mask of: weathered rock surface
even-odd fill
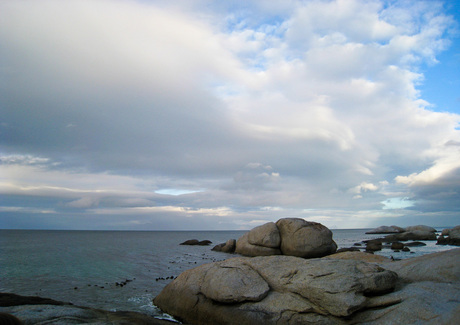
[[[191,324],[381,324],[455,324],[460,316],[460,248],[448,251],[395,262],[385,258],[368,263],[361,259],[377,256],[361,252],[348,252],[307,260],[292,256],[240,257],[201,266],[183,273],[166,287],[155,299],[154,303],[165,311]],[[225,298],[215,294],[219,286],[227,286]],[[257,289],[248,295],[248,286],[254,276]],[[215,277],[220,278],[214,282]]]
[[[231,259],[218,264],[214,264],[207,272],[201,285],[201,292],[208,298],[218,302],[227,303],[235,303],[245,301],[261,301],[267,294],[270,289],[266,281],[254,270],[249,266],[244,264],[238,263],[235,260]]]
[[[332,232],[327,227],[315,222],[310,222],[297,218],[285,218],[277,221],[276,224],[280,232],[282,238],[280,248],[283,255],[295,256],[308,258],[321,257],[334,253],[337,249],[337,245],[332,238]]]
[[[227,253],[233,253],[235,252],[236,244],[236,240],[234,239],[228,239],[227,242],[216,245],[212,250],[217,251],[219,251]]]
[[[368,234],[380,234],[399,233],[404,232],[404,228],[399,227],[394,225],[390,226],[381,226],[373,229],[365,233]]]
[[[380,255],[376,255],[358,251],[354,251],[356,252],[343,252],[330,255],[324,258],[344,259],[351,260],[355,260],[372,263],[384,263],[393,261],[389,258]]]
[[[268,256],[254,258],[240,257],[199,267],[185,272],[170,284],[155,298],[154,303],[168,313],[178,317],[186,322],[205,324],[227,324],[234,323],[234,319],[229,315],[238,315],[242,324],[273,324],[284,317],[302,319],[306,316],[298,313],[309,313],[308,318],[321,320],[321,322],[335,324],[339,321],[338,317],[347,316],[370,305],[381,306],[374,296],[393,290],[396,283],[397,275],[374,264],[351,260],[327,259],[314,259],[308,260],[291,256]],[[253,283],[249,278],[255,278]],[[251,289],[252,284],[256,287]],[[385,305],[391,302],[386,301]]]
[[[107,311],[85,307],[75,306],[68,303],[61,302],[46,298],[22,296],[8,293],[0,293],[0,312],[10,314],[15,316],[25,324],[57,324],[110,324],[117,325],[128,324],[141,325],[150,324],[155,325],[176,324],[169,321],[158,319],[152,317],[141,313],[120,311],[114,312]]]
[[[271,248],[279,248],[281,241],[280,233],[276,224],[272,222],[270,222],[263,225],[254,228],[249,232],[248,236],[248,240],[250,244],[254,245],[263,246]]]
[[[405,228],[405,231],[408,232],[412,232],[416,231],[427,232],[436,233],[436,229],[432,227],[424,225],[418,225],[414,226],[409,226]]]
[[[246,233],[237,240],[236,245],[235,253],[247,256],[261,256],[278,255],[282,254],[279,248],[274,248],[257,245],[249,244],[249,233]]]
[[[254,256],[285,255],[309,258],[320,257],[333,253],[338,249],[336,244],[332,238],[332,232],[326,227],[318,223],[305,221],[304,219],[296,218],[285,218],[277,221],[276,223],[270,222],[255,228],[238,239],[236,245],[236,253],[247,256]]]

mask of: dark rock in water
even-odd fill
[[[17,323],[7,322],[2,322],[2,316],[0,315],[0,324],[97,324],[104,324],[123,325],[127,324],[142,325],[150,324],[155,325],[169,325],[177,323],[159,319],[150,316],[135,312],[123,311],[114,312],[72,305],[73,304],[53,300],[48,298],[21,296],[9,293],[0,293],[0,314],[10,314],[14,316],[22,322]]]
[[[196,239],[189,239],[191,240],[187,240],[179,244],[182,245],[198,245],[199,241]]]
[[[410,251],[409,247],[404,247],[403,246],[402,251],[406,252],[410,252]]]
[[[404,244],[404,246],[409,247],[415,247],[426,246],[426,243],[425,243],[418,241],[412,241],[414,242],[409,242]]]
[[[378,251],[382,249],[382,242],[378,239],[374,240],[371,240],[366,242],[366,251]]]
[[[22,296],[10,293],[0,293],[0,307],[18,306],[23,305],[70,305],[72,304],[51,299],[34,296]]]
[[[336,253],[349,252],[356,251],[360,251],[360,249],[356,247],[349,247],[347,248],[341,248],[336,251]]]
[[[396,250],[400,250],[404,248],[404,244],[400,242],[393,242],[391,245],[391,249]]]
[[[180,244],[181,245],[196,245],[203,246],[210,245],[212,242],[208,240],[198,241],[200,240],[194,239],[189,239],[191,240],[186,240],[186,241]]]

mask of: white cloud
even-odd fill
[[[394,2],[351,0],[329,1],[252,1],[231,4],[212,1],[156,1],[142,2],[117,0],[47,1],[3,1],[0,5],[0,128],[1,140],[0,191],[17,201],[22,199],[31,209],[58,210],[62,213],[115,214],[142,214],[146,219],[132,219],[140,224],[167,224],[168,220],[160,213],[177,216],[175,227],[186,217],[222,227],[246,226],[284,216],[304,216],[324,220],[340,227],[366,225],[366,215],[371,219],[401,217],[394,209],[382,210],[382,202],[390,203],[402,197],[410,197],[414,205],[406,213],[419,209],[422,215],[429,206],[447,206],[443,213],[454,211],[453,201],[458,192],[460,117],[455,114],[432,112],[417,88],[423,81],[421,64],[435,64],[437,55],[446,45],[445,33],[453,23],[438,3],[414,1]],[[35,208],[29,197],[44,199]]]

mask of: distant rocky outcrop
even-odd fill
[[[444,229],[439,237],[438,236],[437,243],[439,245],[451,245],[460,246],[460,225],[450,229]]]
[[[390,234],[382,238],[374,239],[375,240],[379,240],[382,242],[393,242],[413,240],[437,240],[436,229],[428,226],[422,225],[415,226],[410,226],[405,228],[401,228],[396,226],[381,226],[365,233],[367,234]]]
[[[206,246],[211,244],[212,242],[209,240],[204,240],[200,241],[196,239],[189,239],[191,240],[187,240],[179,244],[182,245],[193,245]]]
[[[287,255],[308,258],[321,257],[333,253],[337,250],[337,246],[332,237],[332,233],[327,227],[315,222],[309,222],[299,218],[282,218],[275,223],[270,222],[255,228],[245,234],[237,240],[235,252],[242,255],[251,256]]]
[[[366,232],[366,234],[383,234],[396,233],[400,233],[405,231],[404,228],[399,227],[394,225],[390,226],[382,226],[378,227]]]
[[[166,287],[154,300],[154,304],[166,312],[189,324],[389,324],[419,324],[424,323],[453,324],[460,319],[460,268],[460,248],[439,253],[394,262],[389,259],[360,252],[347,252],[320,258],[307,259],[291,256],[281,256],[239,257],[200,266],[184,272]]]

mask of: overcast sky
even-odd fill
[[[217,230],[246,229],[284,217],[299,217],[335,228],[362,228],[383,225],[411,225],[452,226],[460,223],[460,26],[456,1],[399,1],[343,0],[329,1],[91,0],[0,0],[0,228],[47,229]]]

